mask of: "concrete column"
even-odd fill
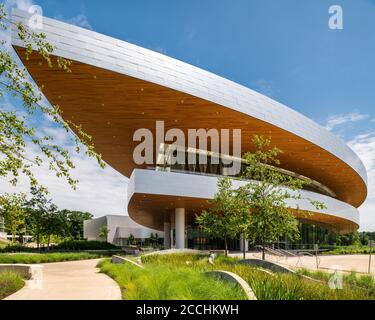
[[[241,236],[240,241],[240,251],[243,252],[243,236]],[[247,253],[248,249],[248,241],[249,240],[245,239],[245,250]]]
[[[175,212],[172,211],[170,214],[171,231],[170,232],[171,244],[171,248],[175,248]]]
[[[184,249],[185,247],[185,208],[176,208],[175,211],[175,220],[176,240],[176,248],[179,249]]]
[[[164,222],[164,249],[170,249],[171,247],[171,223],[169,222]]]

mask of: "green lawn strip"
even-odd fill
[[[163,266],[176,267],[188,266],[200,270],[225,270],[233,272],[237,274],[247,281],[259,300],[339,300],[374,299],[375,297],[371,291],[363,290],[357,288],[345,287],[341,290],[333,290],[329,288],[328,284],[320,283],[298,277],[298,276],[290,274],[278,274],[271,276],[253,267],[237,264],[238,259],[229,257],[219,256],[215,261],[215,265],[208,264],[208,257],[203,255],[183,254],[175,254],[173,255],[157,255],[142,257],[142,260],[145,266],[150,263],[154,264],[158,263]]]
[[[338,255],[357,254],[369,254],[370,252],[370,247],[368,246],[339,246],[335,248],[328,251],[324,251],[320,254],[325,255]],[[375,250],[373,248],[372,251],[374,253]]]
[[[0,273],[0,300],[16,292],[22,288],[24,286],[25,282],[23,278],[18,274],[14,272],[4,271]]]
[[[101,253],[96,253],[80,252],[78,253],[28,253],[0,254],[0,264],[31,264],[48,263],[55,262],[70,261],[91,259],[100,258],[108,255]]]
[[[160,264],[148,264],[144,270],[130,264],[111,264],[108,259],[100,264],[101,271],[113,278],[121,286],[123,298],[129,300],[227,300],[239,300],[246,299],[244,292],[237,284],[225,281],[218,280],[206,274],[202,270],[191,268],[188,266],[171,267]]]

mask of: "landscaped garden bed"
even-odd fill
[[[357,289],[361,289],[367,291],[371,296],[375,297],[375,279],[373,275],[367,274],[360,274],[353,271],[349,273],[345,272],[342,273],[343,286],[347,287],[351,287]],[[306,269],[299,269],[298,273],[315,279],[323,281],[328,282],[331,276],[332,276],[332,272],[322,271],[313,271]]]
[[[221,281],[209,275],[187,265],[177,267],[160,264],[148,264],[146,268],[142,269],[132,264],[113,264],[107,260],[101,263],[101,271],[113,278],[121,286],[123,298],[130,300],[242,300],[247,298],[240,287],[234,283]]]
[[[14,293],[21,289],[24,285],[25,283],[23,278],[18,274],[14,272],[7,271],[4,271],[0,272],[0,300],[1,300]]]
[[[96,253],[90,252],[75,252],[71,253],[18,253],[14,253],[0,254],[0,264],[28,264],[47,263],[56,262],[71,261],[80,260],[93,259],[100,258],[108,256],[112,254],[111,252],[100,252]]]
[[[102,271],[117,281],[122,290],[124,299],[236,299],[245,298],[239,288],[225,281],[221,281],[207,277],[206,271],[223,270],[232,272],[242,277],[250,286],[259,300],[338,300],[375,299],[373,291],[352,287],[345,287],[339,290],[333,290],[325,283],[320,283],[303,278],[298,275],[280,273],[272,275],[262,270],[252,267],[238,264],[239,259],[221,256],[215,259],[214,264],[209,263],[207,255],[199,254],[172,254],[170,255],[150,255],[141,257],[144,269],[139,268],[130,264],[115,265],[106,260],[101,263],[100,267]]]

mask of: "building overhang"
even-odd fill
[[[155,122],[163,119],[166,131],[173,128],[181,129],[186,135],[188,129],[242,129],[242,152],[254,150],[251,139],[254,134],[271,136],[273,144],[282,150],[281,167],[310,178],[331,189],[338,196],[334,200],[354,208],[362,205],[367,195],[367,177],[365,168],[356,154],[343,142],[328,131],[299,113],[259,93],[216,75],[158,53],[106,36],[52,19],[43,18],[43,26],[41,30],[55,47],[55,55],[72,60],[72,74],[48,66],[38,54],[34,53],[26,61],[24,46],[13,29],[12,34],[12,44],[22,61],[37,84],[44,87],[43,93],[52,104],[60,106],[64,118],[82,126],[85,132],[92,136],[96,149],[107,163],[125,176],[130,177],[134,169],[145,169],[148,165],[137,165],[133,160],[133,151],[138,142],[133,141],[133,133],[140,128],[148,129],[155,134]],[[27,21],[30,15],[15,9],[12,19],[14,23]],[[354,229],[359,224],[355,216],[348,219]],[[336,224],[342,222],[331,220]]]
[[[187,215],[187,224],[194,225],[195,215],[200,214],[203,210],[207,210],[211,205],[209,201],[213,199],[217,189],[217,184],[219,177],[160,171],[136,169],[133,173],[129,182],[128,193],[128,212],[131,218],[137,222],[148,227],[163,230],[163,225],[164,221],[169,221],[176,208],[185,208]],[[359,228],[359,213],[357,209],[350,205],[336,199],[313,192],[302,190],[300,193],[302,199],[298,200],[291,199],[286,202],[297,219],[323,226],[341,234],[353,232]],[[318,210],[311,204],[310,200],[322,202],[327,208]],[[232,180],[233,186],[235,188],[246,183],[240,180]]]

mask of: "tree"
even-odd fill
[[[157,233],[153,234],[155,233],[150,233],[149,242],[154,249],[159,243],[159,239],[160,241],[159,235]]]
[[[361,239],[360,235],[357,231],[352,233],[344,235],[338,235],[338,244],[341,245],[348,246],[352,245],[357,246],[361,244]],[[364,244],[367,245],[368,243],[368,242]]]
[[[63,238],[67,236],[66,219],[65,215],[60,212],[51,209],[57,209],[57,207],[52,207],[46,213],[43,217],[41,232],[42,230],[42,235],[45,239],[47,246],[48,251],[51,243],[51,238],[55,237],[56,238]]]
[[[134,245],[135,243],[135,238],[133,234],[130,234],[127,240],[128,244],[130,245]]]
[[[27,214],[23,206],[26,198],[25,194],[21,193],[22,194],[12,194],[14,195],[5,194],[0,196],[0,217],[3,217],[5,221],[5,228],[11,233],[12,237],[12,242],[15,243],[16,241],[16,234],[21,232],[20,228],[25,226],[26,216]]]
[[[78,181],[71,178],[70,171],[74,166],[71,158],[72,153],[82,153],[83,149],[88,156],[96,158],[100,166],[105,167],[100,155],[95,152],[90,136],[84,132],[81,126],[69,121],[65,121],[61,116],[61,108],[57,105],[50,105],[43,102],[42,89],[31,82],[26,69],[19,66],[9,42],[1,41],[0,52],[0,98],[7,94],[12,97],[18,102],[15,111],[2,103],[0,107],[0,177],[9,177],[9,182],[16,186],[21,173],[29,178],[31,186],[35,186],[38,182],[33,172],[34,167],[47,163],[50,170],[54,171],[57,177],[64,177],[74,189]],[[8,17],[4,4],[0,4],[0,27],[2,31],[7,30],[13,24],[20,39],[26,48],[25,55],[26,60],[33,54],[39,54],[50,67],[56,67],[66,72],[70,72],[71,61],[58,57],[54,60],[52,56],[55,48],[47,41],[45,33],[37,33],[30,30],[21,23],[14,24]],[[62,129],[69,133],[71,128],[75,130],[75,135],[70,134],[69,146],[74,148],[65,148],[56,144],[54,138],[50,135],[45,135],[40,129],[33,127],[30,118],[42,116],[51,120],[54,129]],[[32,158],[26,149],[30,145],[37,149],[39,155]]]
[[[149,239],[149,243],[152,247],[153,246],[154,236],[153,232],[152,234],[151,232],[149,237],[148,241]]]
[[[155,233],[154,238],[155,243],[156,247],[158,246],[159,242],[160,238],[159,240],[159,236],[158,233]]]
[[[74,240],[79,240],[83,239],[83,225],[85,220],[89,220],[93,218],[92,214],[88,212],[73,211],[67,210],[66,209],[59,212],[64,215],[66,220],[67,236],[73,239]]]
[[[296,240],[300,238],[298,223],[288,203],[289,200],[302,200],[300,191],[306,184],[306,182],[289,174],[282,170],[277,168],[280,164],[278,157],[282,150],[271,146],[271,139],[255,135],[252,142],[255,146],[255,151],[246,153],[244,156],[246,163],[246,167],[243,178],[250,180],[246,187],[248,195],[248,205],[251,213],[247,230],[247,237],[254,243],[260,243],[262,247],[262,259],[265,259],[265,247],[266,243],[275,241],[282,236],[286,236],[292,240]],[[322,203],[308,199],[316,209],[322,209],[326,206]],[[304,214],[297,206],[294,210]]]
[[[99,237],[105,239],[106,242],[107,240],[107,238],[109,231],[108,227],[105,225],[101,227],[100,226],[99,233]]]
[[[201,229],[211,237],[216,238],[223,239],[225,246],[225,255],[228,255],[228,240],[237,238],[241,233],[247,230],[249,215],[249,210],[247,202],[247,194],[244,188],[233,189],[232,185],[232,181],[227,177],[218,180],[218,191],[215,195],[214,199],[210,202],[211,208],[204,211],[195,218],[196,222]]]
[[[363,245],[368,245],[368,243],[370,239],[369,233],[364,232],[360,232],[359,234],[360,240],[360,244]]]
[[[26,203],[28,210],[28,218],[30,227],[30,230],[36,241],[38,249],[40,248],[41,238],[43,236],[47,236],[48,240],[50,237],[53,233],[53,226],[56,226],[56,221],[52,215],[56,214],[57,210],[57,206],[51,202],[53,201],[47,198],[48,193],[47,189],[41,186],[32,186],[30,191],[32,196]]]

